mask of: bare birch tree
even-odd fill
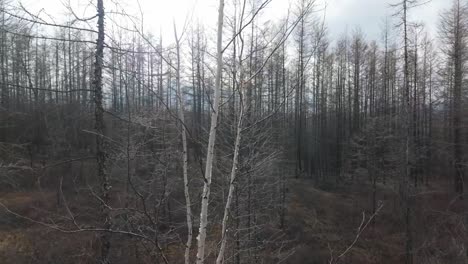
[[[200,218],[199,234],[197,238],[198,242],[198,246],[196,264],[203,264],[205,260],[205,251],[207,231],[208,221],[208,210],[211,188],[214,153],[218,121],[221,92],[221,82],[223,66],[223,33],[224,11],[224,0],[220,0],[218,10],[217,44],[217,54],[216,56],[217,60],[214,91],[213,106],[211,113],[211,120],[207,150],[204,180],[204,185],[202,195]]]
[[[181,68],[180,45],[180,38],[177,32],[176,26],[174,20],[174,35],[176,43],[176,54],[177,58],[176,67],[176,88],[178,103],[178,116],[180,124],[181,133],[182,141],[182,162],[184,189],[184,193],[186,205],[187,232],[187,239],[184,257],[186,264],[190,264],[190,251],[192,243],[193,226],[192,217],[190,194],[189,189],[188,166],[188,155],[187,138],[187,134],[185,120],[184,108],[184,104],[181,86],[181,73],[180,75]]]

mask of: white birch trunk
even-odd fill
[[[221,79],[223,63],[222,58],[222,36],[224,13],[224,0],[220,0],[219,3],[218,17],[217,52],[217,67],[215,83],[215,92],[213,102],[213,108],[211,116],[211,122],[207,152],[203,191],[202,196],[200,219],[199,233],[197,238],[198,242],[197,258],[196,263],[199,264],[204,264],[208,216],[208,209],[212,176],[212,168],[213,164],[214,150],[217,128],[219,104],[221,93]]]
[[[183,163],[183,169],[184,191],[186,205],[187,235],[187,239],[184,258],[185,260],[185,264],[190,264],[190,251],[192,243],[193,230],[191,206],[190,196],[189,192],[188,169],[188,154],[187,141],[185,121],[184,112],[184,108],[181,89],[180,78],[180,41],[178,37],[175,22],[174,23],[174,33],[176,41],[177,68],[176,75],[176,87],[177,97],[179,105],[178,110],[178,117],[181,124],[181,128],[182,144],[183,151],[182,155]]]
[[[227,241],[227,225],[229,217],[229,213],[231,206],[233,198],[235,187],[235,181],[237,172],[239,151],[241,140],[241,136],[242,126],[244,114],[244,108],[242,100],[242,95],[241,97],[241,108],[240,112],[239,119],[237,126],[236,136],[234,148],[234,152],[232,166],[231,170],[229,187],[228,196],[225,207],[224,212],[222,223],[222,231],[221,244],[219,252],[216,260],[216,264],[220,264],[223,263],[225,249]],[[239,88],[242,89],[242,87]]]

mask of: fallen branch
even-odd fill
[[[349,252],[355,245],[364,231],[365,231],[368,226],[378,214],[380,212],[384,205],[382,202],[379,207],[377,209],[374,214],[371,215],[367,221],[366,220],[366,216],[364,211],[362,214],[362,219],[360,224],[358,228],[358,231],[354,239],[350,245],[339,255],[336,257],[333,256],[333,252],[330,247],[330,257],[329,264],[335,264],[339,263],[340,260],[349,253]]]

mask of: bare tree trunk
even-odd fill
[[[107,172],[106,163],[107,155],[105,151],[105,144],[104,135],[105,131],[104,116],[102,82],[102,73],[104,52],[104,9],[103,0],[97,0],[98,33],[97,43],[95,57],[94,78],[93,82],[95,107],[95,119],[96,141],[97,172],[101,187],[101,197],[103,204],[101,207],[102,220],[104,229],[110,229],[111,223],[109,208],[108,206],[110,186]],[[104,232],[100,235],[101,243],[101,263],[105,264],[109,263],[110,241],[108,234]]]
[[[408,35],[407,22],[408,2],[407,0],[403,0],[403,16],[404,38],[404,76],[405,82],[404,89],[403,116],[404,114],[405,155],[404,167],[405,169],[404,176],[405,178],[402,183],[405,189],[403,195],[406,205],[405,212],[406,224],[405,222],[406,228],[405,234],[406,238],[405,245],[406,243],[406,249],[405,264],[413,264],[413,246],[411,224],[411,202],[410,172],[411,168],[410,159],[410,150],[411,146],[410,139],[411,132],[410,131],[410,112],[411,106],[410,102],[409,71],[409,65],[408,61],[409,57],[408,50]]]
[[[464,176],[463,155],[461,139],[461,115],[462,93],[463,77],[463,54],[464,46],[463,40],[464,28],[462,25],[462,9],[460,1],[457,0],[456,4],[454,30],[454,42],[453,53],[454,75],[453,102],[453,134],[454,156],[454,177],[455,191],[462,198],[464,188]]]
[[[176,87],[177,97],[179,105],[178,110],[179,121],[181,125],[182,146],[183,150],[182,156],[183,162],[183,169],[184,191],[185,198],[186,204],[187,234],[187,239],[184,257],[185,261],[185,264],[190,264],[190,251],[192,243],[193,230],[192,225],[193,225],[192,220],[191,204],[189,191],[188,170],[188,153],[186,129],[183,100],[182,101],[182,96],[180,80],[180,40],[177,34],[175,22],[174,23],[174,33],[176,41],[176,54],[177,58],[176,81]]]
[[[208,209],[212,176],[212,170],[214,154],[214,149],[216,137],[219,108],[219,103],[221,95],[221,79],[223,63],[222,52],[222,35],[224,15],[224,0],[219,0],[218,21],[217,44],[217,67],[215,83],[215,92],[213,102],[213,107],[211,115],[211,123],[207,151],[206,164],[204,180],[204,186],[202,196],[199,231],[198,238],[197,264],[204,264],[206,240],[208,218]]]
[[[227,239],[226,240],[227,232],[227,224],[234,193],[235,185],[236,174],[238,165],[238,161],[239,151],[241,139],[241,133],[244,114],[244,108],[242,104],[240,110],[240,114],[238,123],[234,148],[234,153],[231,171],[230,178],[228,195],[225,207],[224,212],[222,223],[222,230],[221,245],[216,262],[216,264],[222,264],[223,262],[224,255]],[[241,96],[241,104],[243,100]]]
[[[223,263],[224,254],[227,241],[227,225],[229,214],[234,194],[235,186],[236,175],[238,167],[239,153],[240,146],[241,142],[241,135],[243,124],[245,110],[244,101],[243,80],[242,75],[239,79],[240,86],[239,87],[239,100],[240,108],[239,117],[236,129],[236,135],[234,147],[234,151],[231,171],[230,178],[228,195],[225,207],[224,212],[222,223],[222,230],[221,245],[216,262],[216,264],[220,264]],[[242,43],[241,52],[239,56],[239,61],[242,62],[243,41]],[[242,63],[239,64],[240,71],[242,71]]]

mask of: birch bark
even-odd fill
[[[213,107],[211,115],[211,121],[208,144],[207,151],[206,163],[204,181],[204,186],[202,196],[200,219],[199,233],[197,238],[198,242],[197,258],[196,263],[199,264],[204,264],[205,252],[208,218],[208,209],[212,176],[212,170],[214,153],[214,149],[216,137],[218,117],[219,105],[221,94],[221,79],[223,63],[222,59],[222,35],[224,15],[224,0],[219,0],[218,21],[217,44],[217,68],[215,82],[215,92],[213,102]]]

